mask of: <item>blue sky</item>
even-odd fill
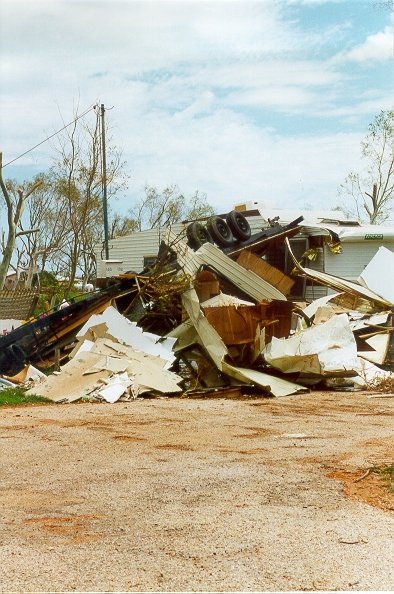
[[[187,195],[199,190],[218,211],[230,210],[236,202],[258,201],[270,207],[303,208],[306,204],[326,208],[338,204],[337,188],[349,171],[361,168],[360,143],[375,115],[382,109],[393,109],[393,16],[387,0],[296,0],[226,1],[38,0],[0,0],[0,148],[7,163],[71,120],[77,103],[81,112],[98,101],[112,108],[106,115],[114,144],[121,148],[130,180],[128,191],[113,205],[116,210],[125,213],[142,194],[145,183],[161,188],[174,183]],[[49,167],[54,147],[47,143],[3,169],[5,177],[27,179]]]

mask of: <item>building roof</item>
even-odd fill
[[[359,224],[354,226],[340,224],[324,223],[302,226],[303,231],[309,235],[330,235],[330,232],[335,233],[339,238],[341,242],[379,241],[394,242],[394,226],[368,225]]]
[[[303,220],[300,224],[302,228],[302,232],[308,235],[330,235],[333,233],[337,235],[341,241],[345,242],[372,241],[379,241],[394,242],[394,226],[387,225],[387,226],[363,224],[356,220],[349,219],[341,210],[312,210],[304,211],[288,209],[266,208],[260,203],[256,202],[251,202],[244,205],[247,209],[259,211],[261,217],[267,224],[274,219],[278,218],[279,224],[288,224],[303,215]]]
[[[345,224],[359,225],[358,221],[349,219],[341,210],[334,210],[310,209],[306,210],[298,209],[283,209],[271,207],[265,207],[262,203],[256,202],[249,202],[243,205],[236,205],[234,209],[242,211],[240,207],[244,207],[244,211],[258,211],[263,219],[268,222],[278,217],[281,224],[287,224],[295,220],[301,216],[303,216],[306,224],[320,223],[324,221],[330,221],[334,222],[339,221]]]

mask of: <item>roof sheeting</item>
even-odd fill
[[[231,282],[248,295],[259,302],[265,299],[271,299],[286,300],[285,295],[275,287],[263,279],[253,272],[246,269],[223,253],[219,248],[209,243],[205,243],[195,252],[189,248],[185,242],[177,237],[171,232],[169,232],[169,245],[176,251],[179,263],[185,272],[193,276],[202,265],[211,268]]]

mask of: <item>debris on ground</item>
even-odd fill
[[[34,391],[56,402],[89,399],[113,402],[150,396],[222,394],[241,394],[251,388],[263,396],[280,397],[303,392],[315,386],[360,389],[379,385],[392,385],[394,300],[392,281],[381,271],[394,268],[394,253],[382,247],[365,269],[358,281],[351,281],[302,266],[292,253],[288,239],[298,231],[298,219],[286,227],[274,227],[268,235],[248,236],[246,228],[242,228],[243,238],[236,246],[221,247],[201,238],[201,229],[195,225],[183,236],[169,230],[159,252],[157,264],[143,274],[124,274],[114,278],[114,284],[52,314],[15,329],[1,339],[0,371],[7,381],[34,383]],[[295,265],[294,275],[308,278],[329,288],[330,294],[307,304],[293,301],[288,297],[295,280],[261,258],[265,249],[285,242]],[[46,378],[27,364],[33,364],[44,371],[51,364],[58,368]],[[216,219],[211,225],[213,234],[222,232]],[[63,359],[51,357],[55,349],[62,349]],[[230,223],[244,224],[243,219],[238,217]]]
[[[53,374],[42,381],[31,390],[49,399],[59,402],[69,402],[83,399],[102,400],[112,403],[120,400],[131,400],[147,392],[164,394],[169,393],[174,394],[182,391],[178,384],[182,379],[168,369],[175,360],[171,348],[175,341],[171,339],[160,342],[161,337],[144,332],[136,325],[120,314],[114,307],[110,306],[101,314],[94,314],[77,334],[78,341],[70,361],[63,365],[59,375]]]

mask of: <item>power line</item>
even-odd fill
[[[71,125],[75,123],[86,115],[91,111],[96,109],[97,105],[93,105],[87,110],[72,121],[64,126],[62,128],[45,139],[15,158],[3,165],[3,168],[19,159],[32,151],[52,138],[57,135]]]

